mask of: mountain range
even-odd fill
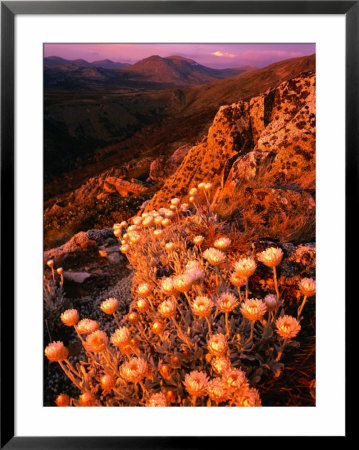
[[[61,89],[118,89],[124,92],[142,91],[147,88],[156,90],[178,86],[190,86],[202,84],[234,76],[255,69],[249,66],[235,68],[221,69],[210,68],[197,63],[196,61],[178,56],[172,56],[164,58],[157,55],[153,55],[132,65],[119,62],[114,62],[108,59],[97,61],[91,63],[83,59],[68,60],[55,56],[44,58],[44,80],[45,88]]]

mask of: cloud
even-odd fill
[[[214,51],[216,52],[212,52],[211,55],[219,57],[234,58],[237,56],[237,55],[230,53],[218,51]]]

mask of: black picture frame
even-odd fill
[[[353,237],[355,243],[356,221],[350,219],[350,214],[358,205],[358,170],[359,136],[357,129],[359,121],[359,1],[25,1],[3,1],[1,5],[1,200],[1,349],[1,438],[0,447],[8,449],[74,449],[87,448],[91,449],[138,448],[203,448],[210,445],[218,445],[218,440],[232,440],[238,438],[208,437],[42,437],[15,436],[14,431],[15,414],[14,403],[14,285],[15,278],[14,269],[14,98],[14,23],[16,15],[21,14],[214,14],[336,14],[345,15],[346,25],[346,256],[346,298],[354,289],[355,277],[349,276],[349,262],[353,262],[357,246],[349,244],[349,236]],[[349,437],[348,428],[345,436]]]

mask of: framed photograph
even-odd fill
[[[358,203],[358,46],[359,6],[357,1],[250,1],[142,1],[25,2],[1,1],[1,448],[191,448],[204,447],[224,437],[349,437],[346,425],[346,333],[345,300],[355,279],[347,271],[356,246],[346,244],[356,225],[347,215]]]

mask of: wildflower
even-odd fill
[[[138,226],[142,224],[143,218],[138,216],[137,216],[133,218],[133,224]]]
[[[295,337],[299,332],[301,328],[300,324],[299,324],[298,320],[291,316],[285,315],[281,317],[279,317],[276,321],[276,333],[285,339],[291,339]]]
[[[120,223],[117,223],[113,224],[113,230],[120,229],[121,227]]]
[[[190,207],[190,205],[186,203],[183,203],[181,206],[181,211],[184,212],[188,211]]]
[[[157,335],[159,335],[163,332],[164,326],[164,324],[163,323],[159,321],[155,321],[152,325],[151,328],[152,332]]]
[[[174,213],[174,212],[169,210],[165,213],[165,217],[169,219],[173,218],[175,214]]]
[[[150,407],[164,407],[168,406],[166,396],[162,393],[158,393],[156,394],[152,394],[147,403],[147,406]]]
[[[130,330],[126,327],[125,326],[115,330],[110,339],[111,343],[116,347],[120,347],[119,348],[130,344],[131,336]]]
[[[60,267],[56,269],[57,274],[62,275],[63,273],[63,269],[64,268]]]
[[[162,220],[161,224],[164,228],[168,227],[171,223],[171,220],[168,218],[166,218]]]
[[[50,259],[52,260],[48,260],[47,262],[47,266],[51,268],[53,268],[54,264],[54,260]]]
[[[167,318],[173,317],[176,312],[176,304],[173,300],[169,299],[164,301],[160,304],[158,309],[161,316]]]
[[[222,237],[218,239],[213,243],[214,247],[220,250],[227,250],[231,243],[231,239],[230,239],[226,237]]]
[[[140,297],[147,297],[151,292],[151,288],[149,284],[147,283],[141,283],[137,288],[137,292]]]
[[[252,389],[247,389],[241,392],[239,392],[239,394],[235,396],[235,404],[236,406],[247,407],[254,407],[261,406],[261,401],[259,393],[256,388],[250,388]]]
[[[212,187],[213,186],[212,183],[206,183],[204,186],[204,190],[207,191],[209,191]]]
[[[62,393],[58,395],[55,401],[56,405],[59,407],[66,407],[70,405],[70,397],[66,394]]]
[[[130,243],[133,244],[137,243],[141,238],[141,235],[140,234],[136,232],[132,232],[130,235]]]
[[[79,402],[80,406],[87,407],[94,406],[95,402],[95,398],[93,394],[89,392],[84,392],[86,393],[81,394],[79,398]]]
[[[268,310],[271,311],[275,310],[279,304],[278,298],[274,295],[272,294],[268,294],[264,299],[264,301],[266,305]]]
[[[135,324],[137,323],[139,319],[139,315],[135,312],[132,312],[128,314],[128,319],[131,324]]]
[[[201,265],[199,261],[195,259],[188,261],[185,267],[185,271],[188,272],[189,272],[194,269],[201,268]]]
[[[169,403],[171,403],[175,402],[176,398],[175,392],[172,390],[168,390],[166,393],[166,398]]]
[[[242,277],[247,278],[251,276],[255,272],[256,268],[256,264],[253,258],[249,258],[245,257],[240,259],[235,263],[234,270],[237,276],[238,277]]]
[[[221,378],[214,378],[208,383],[207,387],[207,391],[209,398],[217,403],[219,403],[225,401],[228,397],[228,391],[227,387]]]
[[[222,375],[226,372],[230,370],[231,366],[231,364],[230,360],[226,357],[222,356],[214,357],[211,361],[211,365],[213,369],[218,375]]]
[[[128,225],[129,224],[125,221],[122,221],[120,224],[120,225],[122,228],[126,228]]]
[[[78,322],[79,318],[79,314],[77,310],[75,309],[69,309],[67,310],[61,314],[61,319],[64,324],[68,326],[73,326]]]
[[[194,283],[195,282],[199,280],[204,278],[205,276],[205,272],[201,269],[198,268],[198,269],[195,268],[187,272],[191,277]]]
[[[269,267],[276,267],[281,261],[283,257],[283,251],[279,248],[270,247],[265,250],[258,255],[258,260],[262,262],[264,264]]]
[[[77,330],[79,333],[80,334],[90,334],[97,330],[99,327],[99,323],[93,320],[89,319],[82,319],[77,325]]]
[[[161,281],[161,289],[168,295],[172,295],[175,293],[175,289],[174,285],[173,280],[172,278],[166,278]]]
[[[244,302],[241,307],[241,312],[244,317],[251,321],[261,320],[261,319],[267,310],[267,306],[266,305],[262,300],[256,299],[249,299]]]
[[[200,190],[204,190],[205,188],[205,184],[207,183],[202,182],[198,184],[198,189]]]
[[[161,364],[159,368],[159,372],[163,378],[168,379],[171,377],[171,373],[172,373],[170,366],[167,364]]]
[[[185,375],[185,380],[184,382],[185,388],[189,394],[195,397],[201,397],[206,395],[206,391],[208,383],[208,379],[206,373],[199,371],[193,371]]]
[[[113,232],[113,233],[118,239],[122,234],[122,233],[121,229],[115,229]]]
[[[106,374],[107,375],[103,375],[100,379],[100,382],[101,386],[104,391],[110,391],[115,385],[115,381],[113,377],[113,376]]]
[[[236,390],[240,389],[247,380],[245,374],[242,370],[238,369],[231,369],[226,372],[225,372],[223,376],[223,380],[227,387],[232,390]]]
[[[188,273],[184,273],[186,274],[181,274],[175,277],[173,282],[174,286],[175,289],[180,292],[187,292],[191,287],[194,281],[192,276]]]
[[[178,356],[172,355],[170,358],[170,360],[172,368],[180,368],[181,364],[180,358]]]
[[[217,302],[217,307],[220,311],[224,313],[228,313],[234,310],[238,304],[237,298],[232,294],[228,292],[224,292],[220,297]]]
[[[61,341],[56,341],[58,342],[53,342],[48,345],[45,349],[45,354],[47,358],[51,361],[58,362],[62,362],[62,361],[67,359],[68,355],[68,350]]]
[[[152,216],[148,216],[144,218],[142,222],[142,226],[145,227],[150,227],[154,222],[154,218]]]
[[[163,220],[163,217],[160,215],[156,216],[154,219],[154,223],[157,225],[161,225]]]
[[[235,286],[237,287],[241,287],[246,285],[247,279],[246,277],[242,277],[238,275],[235,273],[233,273],[230,278],[231,283]]]
[[[189,196],[196,196],[198,193],[198,189],[194,187],[195,188],[191,188],[189,192]]]
[[[153,231],[154,236],[157,237],[158,237],[162,236],[163,232],[163,230],[159,229],[157,229]]]
[[[115,313],[118,308],[118,304],[119,304],[118,300],[115,298],[109,298],[102,302],[100,307],[102,311],[106,314],[111,315]]]
[[[208,345],[208,349],[210,353],[216,356],[222,356],[227,353],[228,347],[227,339],[224,335],[219,333],[211,336],[210,339],[207,344]]]
[[[175,244],[173,242],[169,242],[165,244],[165,246],[166,250],[171,252],[172,251],[175,249]]]
[[[206,317],[210,314],[213,307],[213,303],[208,297],[204,296],[197,296],[192,305],[192,309],[194,314],[200,317]]]
[[[304,278],[300,281],[299,286],[299,288],[301,292],[304,296],[309,297],[314,296],[316,292],[316,281],[311,278]]]
[[[125,244],[120,247],[120,251],[125,254],[129,252],[130,248],[131,247],[127,244]]]
[[[180,204],[181,200],[178,198],[172,198],[171,201],[171,205],[178,206]]]
[[[198,235],[193,238],[193,243],[198,246],[202,246],[201,245],[203,242],[205,238],[203,236],[199,235]]]
[[[212,265],[216,266],[222,264],[226,259],[226,255],[222,252],[221,251],[214,248],[209,248],[211,249],[208,249],[203,253],[203,257]]]
[[[122,377],[128,382],[137,383],[143,380],[148,370],[148,365],[146,361],[142,358],[132,358],[131,360],[123,364],[120,368],[120,372]]]
[[[142,312],[142,313],[147,311],[149,308],[149,304],[147,300],[145,299],[139,299],[136,304],[138,311]]]
[[[108,338],[105,332],[101,331],[102,330],[97,330],[87,336],[86,343],[88,349],[93,352],[96,353],[104,351],[107,346],[108,342]]]
[[[189,200],[190,203],[193,203],[195,201],[195,197],[194,196],[190,196],[188,200]]]

